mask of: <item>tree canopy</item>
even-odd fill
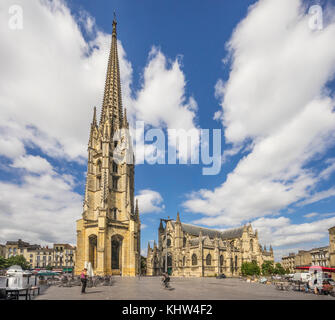
[[[259,275],[260,273],[260,269],[256,261],[251,261],[253,262],[243,262],[241,268],[242,275],[246,276],[247,275]]]
[[[15,256],[12,256],[7,259],[0,257],[0,269],[6,269],[13,265],[18,265],[22,267],[22,269],[29,269],[30,267],[30,265],[24,257],[25,256],[19,255]]]

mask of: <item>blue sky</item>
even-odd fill
[[[293,0],[243,1],[95,1],[5,1],[0,4],[0,37],[2,41],[0,87],[0,242],[20,238],[45,245],[59,240],[75,243],[75,220],[80,218],[86,171],[86,151],[93,106],[100,112],[114,10],[118,21],[119,56],[121,66],[124,106],[128,108],[131,121],[144,120],[150,128],[174,129],[181,126],[190,129],[222,129],[222,168],[218,175],[202,175],[203,165],[160,165],[138,164],[135,170],[135,194],[139,201],[142,225],[142,249],[146,249],[148,241],[156,240],[159,218],[174,217],[180,212],[182,221],[220,229],[235,227],[250,222],[258,230],[262,245],[273,245],[277,258],[291,251],[327,245],[328,241],[327,229],[335,224],[335,188],[333,183],[335,167],[335,137],[334,92],[335,49],[329,46],[335,34],[334,10],[327,1],[318,2]],[[8,23],[11,17],[8,10],[14,5],[22,7],[23,29],[13,30]],[[318,31],[310,25],[312,19],[320,19],[309,9],[316,4],[322,9],[323,24]]]

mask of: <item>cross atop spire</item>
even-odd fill
[[[117,33],[116,24],[117,26],[115,11],[114,13],[113,28],[112,35],[112,39],[109,57],[106,78],[104,94],[101,116],[100,125],[108,119],[112,120],[113,130],[121,129],[122,123],[122,108],[121,85],[118,54],[117,45]]]

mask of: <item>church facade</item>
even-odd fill
[[[77,221],[77,249],[75,274],[79,274],[87,262],[90,262],[96,275],[107,275],[116,274],[126,276],[134,276],[139,273],[140,265],[140,221],[138,205],[134,203],[134,157],[128,132],[129,127],[126,114],[122,107],[120,74],[117,45],[116,22],[114,18],[113,24],[112,41],[108,64],[102,109],[99,124],[97,120],[95,107],[91,126],[88,147],[88,162],[85,193],[82,218]]]
[[[165,264],[167,261],[167,269],[172,276],[195,277],[213,276],[224,273],[227,276],[239,276],[241,273],[241,266],[243,262],[249,262],[256,261],[260,267],[264,261],[274,261],[273,250],[271,246],[268,251],[259,244],[258,236],[258,232],[253,230],[250,224],[238,228],[222,231],[200,227],[193,225],[182,223],[178,212],[176,220],[170,220],[166,222],[165,227],[161,221],[158,231],[158,247],[155,241],[152,249],[148,243],[147,260],[147,275],[153,276],[162,274],[165,270]]]

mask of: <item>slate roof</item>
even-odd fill
[[[187,233],[195,236],[199,236],[201,231],[203,236],[208,236],[209,238],[213,238],[217,237],[222,239],[223,240],[241,237],[243,232],[244,227],[243,226],[238,228],[230,229],[223,231],[214,230],[214,229],[205,228],[189,224],[181,223],[182,229],[183,231]],[[171,221],[172,224],[175,225],[175,221]]]

